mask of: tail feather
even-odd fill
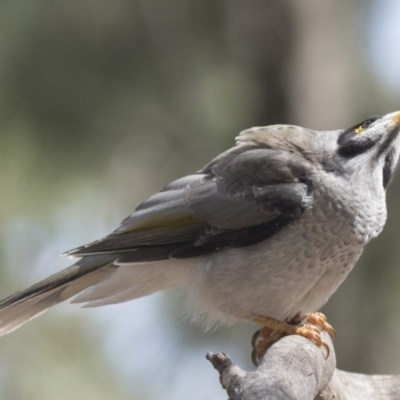
[[[44,312],[50,307],[78,294],[99,282],[115,270],[116,267],[112,264],[116,257],[115,255],[98,255],[94,256],[85,257],[70,267],[22,291],[16,293],[6,298],[0,302],[0,336],[4,335],[16,329],[21,325]]]
[[[117,269],[105,279],[84,291],[72,300],[73,303],[86,303],[84,307],[95,307],[104,305],[120,303],[141,297],[149,295],[158,291],[163,290],[176,285],[180,273],[176,271],[178,267],[176,260],[164,260],[151,263],[141,264],[119,265]]]

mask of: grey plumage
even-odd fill
[[[400,112],[380,117],[375,117],[346,130],[318,132],[295,126],[278,125],[244,131],[239,136],[235,147],[223,153],[197,173],[174,181],[143,203],[110,235],[100,240],[67,252],[68,255],[81,258],[75,265],[39,283],[0,302],[0,333],[5,334],[53,305],[79,294],[74,300],[92,306],[115,303],[139,297],[173,286],[181,286],[187,290],[193,309],[193,319],[204,319],[206,325],[234,322],[238,313],[260,314],[283,320],[317,310],[322,306],[345,278],[358,259],[366,243],[382,230],[386,217],[385,190],[391,180],[400,152]]]

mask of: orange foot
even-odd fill
[[[285,322],[266,317],[253,315],[248,318],[246,318],[263,325],[263,327],[253,335],[252,342],[253,351],[252,354],[252,361],[256,367],[270,346],[284,336],[293,334],[302,336],[314,342],[319,347],[324,347],[327,352],[327,357],[329,356],[330,350],[327,344],[322,339],[320,335],[322,331],[327,331],[333,338],[337,337],[335,331],[327,321],[327,319],[322,313],[311,313],[300,321],[301,325],[292,325]]]
[[[314,325],[319,327],[321,331],[324,331],[328,333],[332,338],[334,341],[336,338],[336,332],[334,328],[327,322],[327,317],[323,314],[319,312],[317,312],[313,313],[307,314],[304,320],[306,323]]]

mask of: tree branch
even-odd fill
[[[324,348],[320,348],[305,338],[295,335],[285,337],[273,345],[268,351],[255,371],[245,371],[234,364],[225,353],[208,353],[207,358],[219,373],[221,385],[227,392],[230,400],[313,400],[359,400],[363,399],[386,400],[400,399],[400,376],[368,375],[349,373],[335,369],[336,359],[333,345],[329,335],[324,333],[323,338],[331,350],[328,357]]]

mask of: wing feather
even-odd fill
[[[302,214],[312,203],[312,194],[311,167],[308,161],[294,150],[288,151],[276,150],[269,147],[267,142],[253,134],[254,138],[248,134],[245,141],[241,136],[239,145],[217,157],[198,173],[181,178],[164,187],[162,191],[152,196],[144,202],[110,235],[100,240],[70,251],[66,254],[79,256],[92,254],[111,253],[120,253],[118,264],[145,261],[159,260],[170,257],[183,258],[192,257],[221,249],[228,246],[248,246],[267,239]]]

